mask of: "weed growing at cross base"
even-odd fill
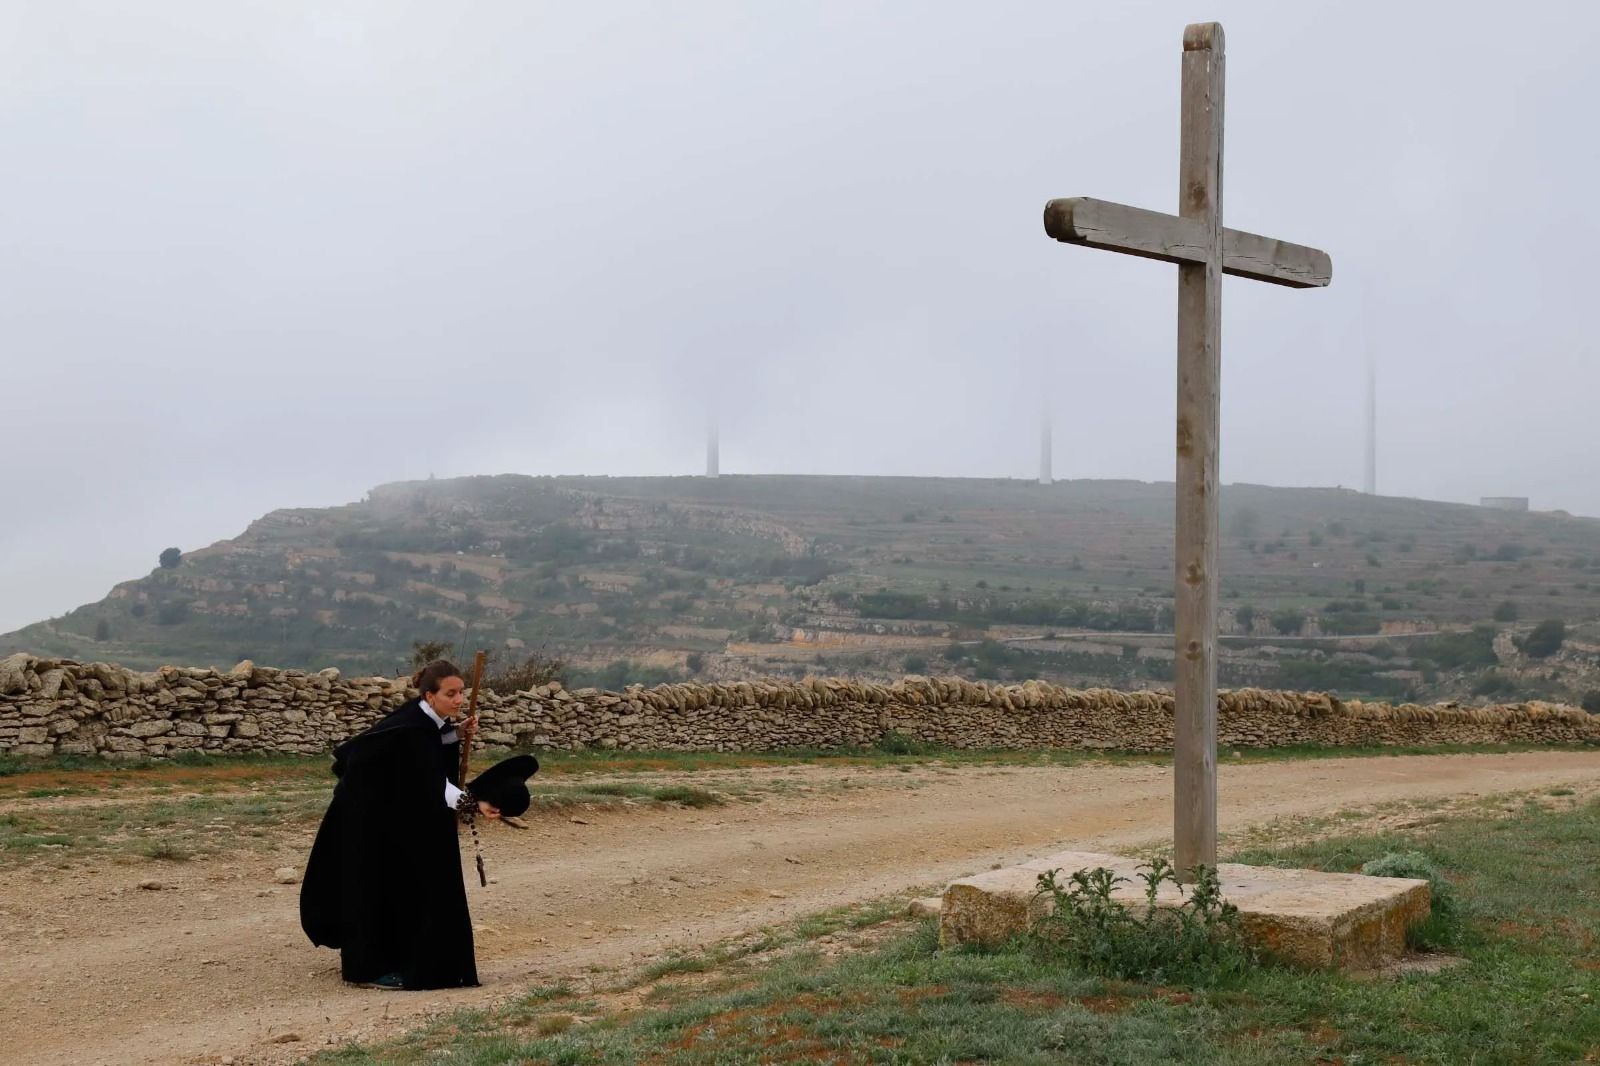
[[[1600,1062],[1600,977],[1595,940],[1600,931],[1600,804],[1549,809],[1533,803],[1511,817],[1452,819],[1406,833],[1332,839],[1287,849],[1249,851],[1239,861],[1355,872],[1368,862],[1410,873],[1425,861],[1453,890],[1455,919],[1449,937],[1466,964],[1439,972],[1378,979],[1259,965],[1206,967],[1132,980],[1107,975],[1127,968],[1094,965],[1023,939],[998,951],[939,950],[936,923],[923,922],[863,953],[828,962],[816,949],[746,955],[731,965],[716,959],[708,973],[677,966],[658,973],[641,1009],[612,1014],[596,997],[564,989],[538,990],[502,1009],[459,1013],[393,1044],[328,1051],[316,1063],[587,1064],[929,1063],[984,1062],[1029,1066],[1061,1063],[1139,1066],[1156,1063],[1274,1066],[1285,1063],[1544,1064]],[[1092,881],[1079,887],[1089,907],[1099,891]]]
[[[1235,978],[1259,963],[1255,953],[1241,937],[1237,909],[1223,899],[1216,867],[1201,866],[1186,893],[1169,861],[1159,858],[1139,868],[1145,891],[1144,907],[1138,913],[1112,896],[1117,884],[1129,881],[1103,867],[1073,872],[1064,885],[1055,869],[1039,875],[1038,896],[1050,897],[1051,907],[1030,929],[1029,942],[1044,959],[1090,975],[1134,980],[1209,984]],[[1169,882],[1180,892],[1180,900],[1173,906],[1157,906],[1160,888]]]

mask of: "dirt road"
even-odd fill
[[[0,1059],[17,1064],[277,1063],[295,1060],[334,1040],[391,1035],[440,1010],[492,1003],[529,985],[637,962],[820,910],[897,893],[1072,845],[1118,849],[1163,840],[1170,822],[1170,772],[1148,764],[1070,767],[787,768],[693,773],[695,785],[736,784],[739,777],[786,778],[763,801],[703,809],[609,810],[545,815],[524,832],[501,828],[484,834],[488,868],[498,883],[470,890],[484,988],[412,995],[348,988],[339,981],[336,954],[309,946],[297,926],[297,886],[274,884],[273,868],[302,863],[311,832],[302,826],[282,831],[272,852],[246,851],[190,863],[124,865],[98,860],[63,871],[31,863],[0,874]],[[1583,793],[1600,790],[1600,751],[1253,762],[1221,768],[1223,831],[1370,805],[1567,786]],[[153,875],[165,882],[161,891],[137,887]]]

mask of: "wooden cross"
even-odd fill
[[[1178,264],[1175,625],[1175,864],[1181,872],[1216,863],[1216,661],[1221,282],[1223,273],[1298,288],[1326,286],[1331,279],[1331,259],[1323,251],[1222,227],[1224,34],[1218,22],[1187,25],[1183,41],[1179,211],[1176,216],[1088,198],[1055,199],[1045,206],[1046,233],[1057,240]]]

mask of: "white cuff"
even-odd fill
[[[444,798],[446,806],[451,810],[455,810],[458,801],[462,794],[463,790],[447,779],[444,785]]]

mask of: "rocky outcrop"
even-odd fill
[[[1142,751],[1171,750],[1173,697],[1157,691],[1075,690],[1037,681],[1008,686],[912,676],[888,685],[833,678],[674,684],[612,692],[547,685],[505,697],[486,692],[480,700],[481,736],[489,744],[528,747],[738,751],[871,746],[888,733],[950,748],[1061,748]],[[18,654],[0,661],[0,751],[23,755],[90,754],[113,758],[166,757],[186,751],[320,753],[369,725],[412,694],[405,678],[345,678],[333,669],[310,673],[240,663],[230,671],[168,666],[152,672]],[[1600,718],[1571,707],[1535,702],[1480,708],[1361,703],[1323,694],[1244,689],[1219,694],[1219,743],[1226,747],[1397,745],[1489,743],[1600,744]]]

